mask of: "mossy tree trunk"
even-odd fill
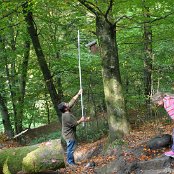
[[[107,105],[107,110],[109,125],[110,139],[111,141],[121,137],[129,132],[129,125],[127,121],[125,108],[125,104],[122,89],[120,71],[119,67],[118,50],[116,40],[116,25],[111,23],[107,22],[105,18],[101,16],[97,16],[96,19],[96,25],[97,35],[98,37],[101,50],[102,68],[103,81],[105,97],[106,107]]]
[[[113,18],[112,9],[114,1],[109,1],[103,2],[108,6],[106,11],[102,10],[103,5],[98,2],[94,2],[83,0],[79,0],[80,3],[84,5],[87,9],[95,15],[96,19],[96,32],[99,43],[102,62],[102,69],[105,100],[107,108],[109,127],[110,140],[113,141],[118,138],[121,138],[123,135],[128,133],[130,129],[129,124],[126,117],[125,105],[123,93],[122,88],[120,71],[119,66],[118,49],[116,39],[116,23],[120,20],[114,20]]]

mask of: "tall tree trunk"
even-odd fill
[[[13,138],[14,133],[12,127],[10,119],[10,117],[7,106],[5,98],[3,95],[5,90],[4,91],[4,86],[5,80],[2,75],[0,82],[1,80],[0,87],[0,110],[2,117],[2,121],[4,129],[4,131],[7,135],[7,136],[11,138],[12,136]],[[7,58],[3,55],[5,55],[4,50],[5,52],[4,47],[5,49],[3,40],[0,35],[0,55],[2,55],[2,60],[4,60]]]
[[[93,3],[86,0],[79,0],[80,4],[81,3],[90,11],[96,16],[96,31],[97,37],[99,41],[101,55],[102,63],[102,70],[103,80],[105,99],[107,109],[109,128],[109,133],[110,141],[113,141],[118,138],[121,138],[123,135],[128,133],[130,129],[130,127],[126,117],[125,105],[123,93],[122,88],[120,72],[119,65],[118,51],[116,39],[116,22],[110,22],[109,19],[112,19],[112,6],[114,1],[106,1],[104,2],[106,3],[108,2],[108,7],[106,11],[107,12],[102,12],[102,11],[99,6],[100,3],[93,4]]]
[[[58,73],[56,77],[56,80],[58,88],[58,98],[61,100],[63,98],[63,94],[62,83],[61,72],[58,71]],[[60,55],[60,51],[58,51],[56,53],[56,59],[59,60],[61,59]],[[58,50],[58,48],[56,49]]]
[[[109,128],[110,140],[112,141],[116,139],[117,138],[121,138],[125,133],[126,135],[129,131],[129,125],[127,121],[125,108],[125,104],[123,94],[121,82],[121,79],[119,66],[118,51],[116,40],[116,25],[114,25],[106,21],[104,17],[100,16],[96,16],[96,22],[97,38],[98,36],[101,51],[102,67],[103,81],[105,97],[106,104],[109,123]]]
[[[14,134],[11,123],[10,118],[7,107],[5,100],[2,96],[0,92],[0,110],[2,117],[2,121],[4,129],[4,133],[10,138],[11,138],[15,135]]]
[[[54,85],[53,82],[51,74],[45,59],[44,53],[43,53],[42,49],[38,36],[37,31],[33,18],[32,12],[29,10],[30,8],[28,5],[28,3],[24,3],[23,6],[23,10],[25,18],[25,20],[28,26],[27,25],[29,35],[30,35],[35,51],[37,56],[38,62],[44,77],[45,82],[51,98],[53,104],[59,119],[59,120],[61,124],[61,115],[59,111],[57,105],[59,101],[60,103],[60,99],[58,95]]]
[[[17,81],[16,64],[16,52],[15,54],[16,48],[16,44],[15,35],[13,27],[10,27],[11,40],[10,41],[11,50],[13,53],[13,57],[12,61],[10,61],[11,66],[9,69],[8,63],[8,59],[5,60],[7,60],[6,63],[6,71],[8,79],[9,86],[10,90],[11,98],[13,109],[14,119],[15,131],[17,134],[21,132],[22,131],[22,127],[20,126],[21,124],[21,120],[17,114],[17,96],[16,98],[17,94]],[[12,20],[11,18],[10,20]],[[5,50],[5,47],[4,48]]]
[[[16,125],[18,132],[18,133],[22,131],[23,129],[23,111],[24,101],[26,85],[27,74],[28,66],[29,57],[30,47],[30,41],[25,41],[25,50],[23,60],[21,67],[21,76],[19,78],[19,92],[17,96],[18,106],[16,111],[17,113],[17,118],[16,122],[17,121]]]
[[[142,0],[143,6],[143,15],[145,20],[144,23],[143,27],[144,29],[144,36],[143,34],[144,42],[144,84],[145,90],[144,92],[146,99],[147,116],[151,116],[152,115],[150,101],[151,92],[152,76],[152,63],[153,59],[152,46],[152,29],[150,21],[150,14],[149,9],[145,4],[145,0]]]

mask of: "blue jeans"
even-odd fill
[[[75,164],[74,159],[74,152],[76,144],[76,141],[74,140],[70,140],[66,142],[67,144],[67,163],[71,165],[74,165]]]

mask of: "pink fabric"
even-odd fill
[[[167,112],[172,119],[174,119],[174,97],[169,96],[165,96],[167,97],[164,97],[163,102],[164,100],[164,107]]]

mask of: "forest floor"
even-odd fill
[[[129,135],[125,136],[123,140],[123,147],[121,153],[123,154],[121,154],[128,162],[132,162],[136,160],[141,161],[146,161],[161,155],[166,151],[169,150],[165,148],[158,150],[151,150],[146,148],[145,143],[146,142],[147,142],[152,138],[158,135],[163,134],[171,134],[173,128],[172,123],[168,123],[164,120],[161,119],[160,121],[150,122],[145,122],[145,123],[138,126],[132,126],[132,129]],[[67,173],[72,174],[78,173],[76,174],[83,173],[94,174],[95,168],[100,168],[105,165],[106,165],[112,161],[118,159],[117,152],[115,151],[119,150],[113,145],[107,153],[95,156],[94,156],[89,160],[82,161],[77,164],[79,165],[73,168],[71,167],[62,168],[57,171],[59,173]],[[107,137],[103,137],[103,138],[95,142],[91,143],[82,143],[78,145],[78,150],[83,151],[87,151],[91,149],[91,148],[100,145],[98,144],[106,145],[105,148],[108,144],[108,140]],[[10,140],[12,141],[6,141],[6,138],[1,133],[0,138],[0,149],[3,149],[16,147],[20,146],[17,142]],[[143,148],[143,153],[136,159],[135,155],[131,153],[127,153],[127,148],[131,149],[142,146]],[[95,167],[91,166],[87,166],[89,163],[95,165]]]

